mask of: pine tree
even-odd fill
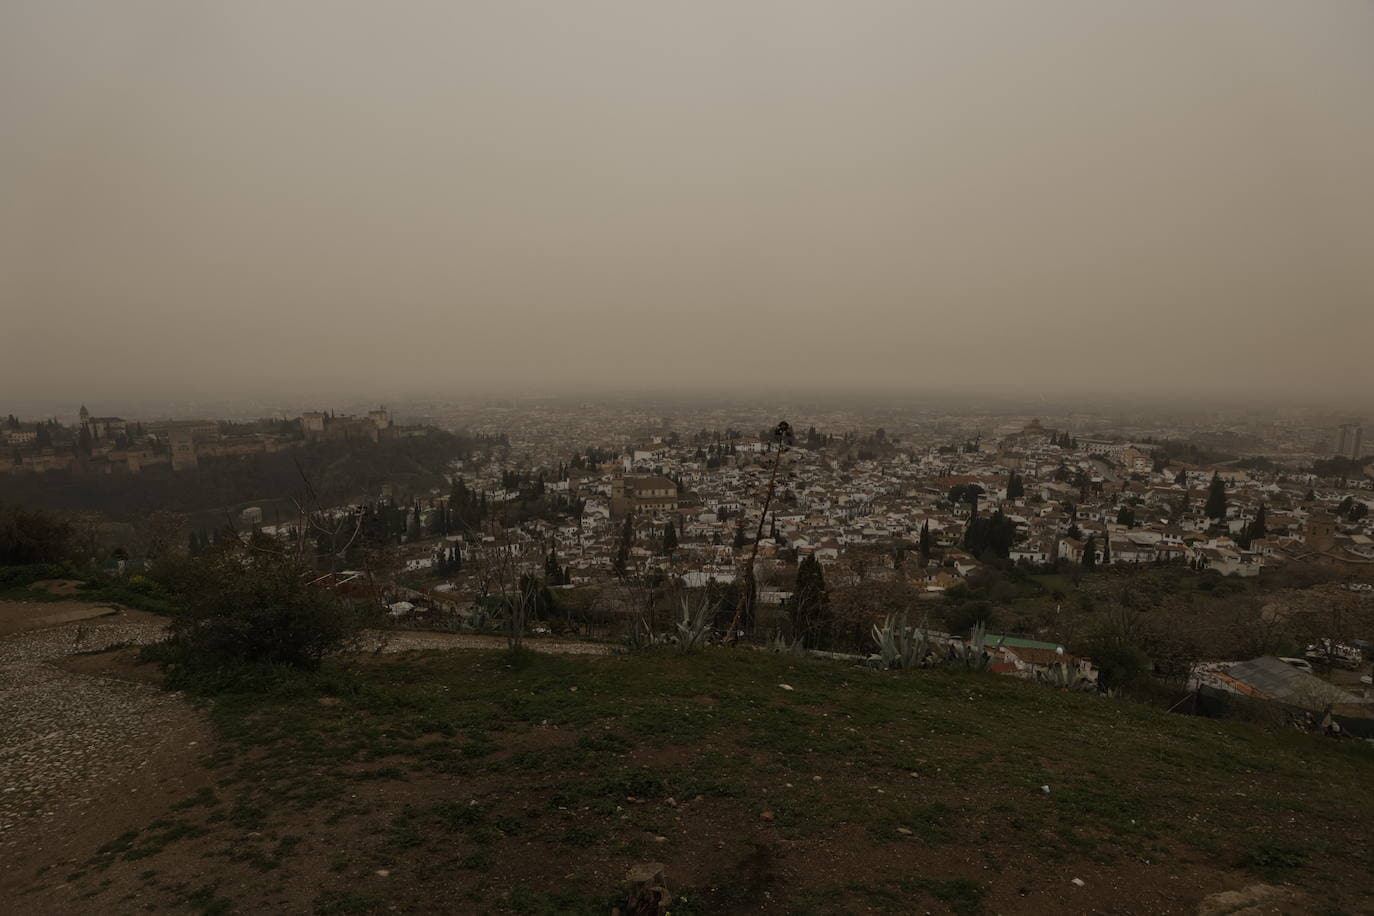
[[[664,526],[662,538],[663,555],[671,557],[678,544],[677,531],[671,521],[667,521]]]
[[[923,560],[928,560],[931,555],[931,538],[929,528],[928,520],[924,520],[919,535],[919,552]]]
[[[1084,545],[1082,564],[1083,568],[1088,569],[1093,569],[1097,566],[1096,549],[1096,542],[1095,535],[1089,537]]]
[[[746,536],[742,525],[736,525],[733,538],[733,546],[735,550],[741,550],[746,544]]]

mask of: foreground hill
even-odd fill
[[[42,868],[16,898],[15,912],[606,913],[625,900],[625,872],[639,863],[661,863],[676,913],[1063,912],[1233,912],[1258,899],[1268,912],[1366,912],[1374,874],[1374,754],[1365,746],[1170,715],[1129,703],[1065,693],[1000,677],[927,672],[896,674],[746,650],[576,658],[471,650],[371,658],[248,692],[220,694],[206,706],[216,734],[202,789],[74,862]]]

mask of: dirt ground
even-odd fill
[[[0,600],[0,911],[9,914],[107,913],[110,903],[83,899],[75,883],[62,878],[81,869],[96,849],[127,830],[137,830],[166,815],[175,803],[212,784],[212,772],[200,763],[212,749],[212,734],[204,716],[181,697],[161,690],[158,670],[137,661],[138,645],[159,639],[167,620],[145,612],[77,601],[32,602]],[[501,637],[402,631],[369,637],[367,649],[390,653],[416,649],[505,647]],[[603,646],[532,639],[531,649],[548,652],[605,653]],[[142,909],[136,888],[122,904],[130,911]],[[66,582],[48,582],[51,591],[67,595]],[[202,869],[204,862],[186,862],[190,874]]]
[[[222,838],[191,836],[143,860],[104,870],[90,866],[103,844],[176,814],[198,792],[236,796],[242,789],[217,786],[205,760],[216,748],[206,717],[180,696],[160,689],[156,670],[137,662],[137,645],[159,638],[166,621],[150,614],[66,602],[9,606],[0,601],[0,619],[18,628],[0,636],[0,914],[92,914],[164,911],[311,913],[317,910],[322,888],[350,887],[359,893],[338,898],[338,913],[371,898],[402,902],[398,912],[471,912],[463,898],[436,896],[419,870],[438,865],[414,856],[373,860],[379,842],[412,805],[421,811],[438,799],[477,800],[504,811],[548,810],[547,787],[531,776],[521,780],[474,775],[433,775],[359,782],[333,822],[316,811],[278,812],[271,830],[244,834],[244,856],[294,837],[290,867],[251,866],[224,851]],[[884,888],[895,874],[952,876],[971,881],[986,881],[991,866],[1023,878],[997,883],[980,911],[990,913],[1124,913],[1295,914],[1314,912],[1314,901],[1295,888],[1264,885],[1201,855],[1179,856],[1166,866],[1128,859],[1049,866],[1007,836],[1005,825],[989,821],[981,846],[933,847],[899,843],[878,846],[859,828],[831,836],[791,835],[769,820],[743,821],[730,800],[700,797],[678,801],[625,799],[625,808],[654,808],[654,832],[642,843],[652,851],[674,849],[669,885],[707,887],[722,880],[736,886],[727,899],[751,899],[750,911],[786,913],[782,890],[806,884]],[[524,882],[536,887],[618,879],[611,857],[586,856],[576,847],[562,852],[579,863],[538,855],[516,857],[499,870],[507,905]],[[374,637],[369,648],[386,653],[435,648],[501,648],[500,637],[406,632]],[[513,735],[490,758],[496,763],[574,749],[576,733],[539,725]],[[677,767],[701,747],[671,745],[633,750],[632,763],[658,769]],[[607,646],[531,639],[530,649],[555,653],[607,653]],[[346,884],[338,868],[341,855],[365,861],[363,884]],[[44,623],[55,606],[88,614],[66,622]],[[911,912],[927,912],[929,902],[917,895]],[[574,826],[583,815],[575,810],[558,815]],[[229,904],[230,899],[255,901],[248,910]],[[717,699],[702,695],[692,701],[713,705]]]
[[[111,606],[77,601],[30,602],[20,601],[0,601],[0,637],[20,632],[105,617],[119,615],[119,610]]]
[[[108,659],[80,653],[147,642],[159,637],[166,622],[153,615],[76,602],[31,603],[0,602],[0,716],[0,909],[10,913],[90,912],[59,885],[49,893],[27,900],[23,892],[41,868],[45,874],[62,874],[112,836],[142,825],[209,779],[198,761],[209,745],[209,730],[199,714],[178,697],[150,684],[144,672],[138,681],[119,677],[120,667],[132,672],[133,649],[122,651],[123,661],[112,667]]]

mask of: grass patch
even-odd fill
[[[909,912],[913,906],[978,914],[997,881],[1014,893],[1026,874],[1003,874],[998,864],[1016,857],[1054,869],[1080,862],[1106,870],[1129,861],[1221,860],[1241,870],[1311,887],[1359,887],[1374,876],[1361,852],[1374,819],[1374,752],[1307,736],[1169,715],[1148,707],[1050,690],[1006,678],[934,671],[877,672],[836,663],[746,651],[711,650],[687,656],[655,652],[591,658],[466,651],[329,662],[318,672],[239,681],[205,706],[220,738],[213,762],[217,786],[177,803],[184,818],[201,814],[238,863],[269,872],[293,854],[306,822],[330,885],[313,903],[319,913],[367,913],[386,906],[421,906],[435,894],[476,911],[583,912],[615,900],[620,874],[635,861],[693,862],[713,875],[687,906],[714,913],[747,904],[766,892],[787,912]],[[771,837],[810,854],[842,857],[854,880],[834,887],[807,873],[798,882],[770,883],[765,855],[749,849]],[[979,879],[913,874],[905,843],[919,860],[923,849],[969,849],[990,866]],[[171,821],[117,838],[92,861],[96,866],[191,835]],[[373,875],[402,861],[426,897],[406,898],[408,883]],[[1266,838],[1277,815],[1288,825],[1282,844]],[[568,874],[598,876],[568,894]],[[368,882],[392,880],[385,895]]]

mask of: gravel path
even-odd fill
[[[159,624],[123,616],[22,632],[0,638],[0,849],[23,843],[30,832],[66,812],[100,800],[101,790],[140,770],[188,727],[197,728],[196,717],[182,699],[149,685],[72,673],[52,664],[76,652],[155,641],[162,630]]]
[[[126,611],[114,616],[0,636],[0,850],[26,842],[34,830],[60,821],[63,814],[110,803],[110,788],[129,785],[146,768],[154,769],[166,757],[183,756],[204,737],[204,726],[183,698],[151,685],[69,671],[56,664],[74,653],[150,643],[162,637],[162,622],[150,615]],[[421,649],[489,649],[506,647],[503,637],[414,631],[390,632],[384,643],[377,633],[365,640],[365,649],[390,653]],[[535,651],[574,654],[608,654],[608,645],[533,638],[525,644]]]

